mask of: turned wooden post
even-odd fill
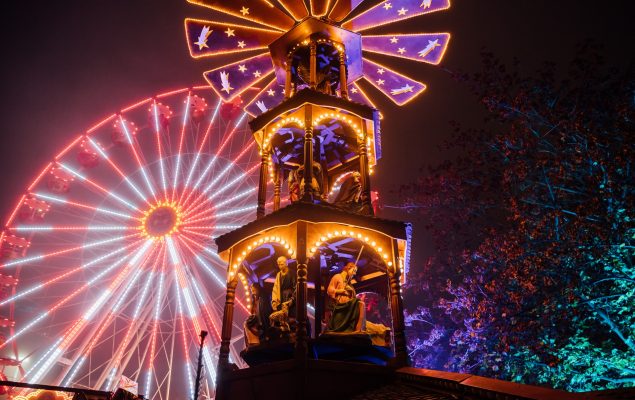
[[[310,78],[309,85],[311,89],[315,90],[317,87],[317,43],[312,39],[309,45],[310,51]]]
[[[262,218],[265,214],[265,208],[267,189],[267,178],[268,170],[267,172],[269,155],[268,151],[263,148],[262,150],[260,171],[259,184],[258,198],[257,209],[257,218]]]
[[[308,272],[307,265],[307,256],[306,252],[307,244],[306,240],[307,232],[307,222],[298,222],[297,229],[297,257],[298,265],[297,270],[296,293],[296,315],[297,325],[296,336],[295,353],[296,359],[300,361],[306,359],[308,353],[307,336],[307,276]]]
[[[315,196],[312,184],[313,178],[313,136],[312,105],[305,105],[305,124],[304,147],[304,169],[303,173],[304,185],[302,199],[308,201],[312,201],[315,197]]]
[[[347,72],[346,55],[345,50],[343,45],[339,55],[340,80],[340,93],[342,98],[349,99],[348,95],[347,80]]]
[[[237,284],[237,277],[234,275],[227,283],[227,288],[226,297],[223,316],[221,336],[221,343],[219,352],[218,371],[226,370],[229,366],[230,345],[232,330],[235,296],[235,292]]]
[[[281,201],[281,186],[283,178],[281,174],[282,168],[278,165],[274,164],[273,178],[274,182],[273,203],[273,211],[279,210]]]
[[[390,300],[392,319],[393,335],[396,363],[398,367],[407,365],[407,352],[405,334],[405,328],[403,312],[403,305],[399,280],[400,272],[393,263],[393,266],[388,266],[387,271],[389,280],[390,296]],[[394,258],[398,262],[398,256]]]
[[[370,189],[370,176],[369,163],[367,149],[367,133],[364,125],[363,127],[363,136],[358,138],[359,164],[360,162],[359,168],[362,192],[362,200],[363,208],[368,211],[372,216],[373,210],[371,202]]]
[[[292,94],[292,63],[293,57],[294,56],[290,55],[287,58],[286,67],[286,71],[285,92],[285,99],[291,98]]]

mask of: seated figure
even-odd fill
[[[327,291],[328,296],[334,301],[332,312],[328,324],[327,332],[342,332],[359,333],[366,330],[365,307],[364,303],[356,297],[354,288],[348,284],[351,280],[357,271],[357,267],[355,263],[350,262],[343,268],[342,272],[333,276],[329,284]]]
[[[361,177],[360,172],[354,172],[343,181],[340,187],[339,192],[333,202],[334,205],[353,212],[363,212],[362,192]]]

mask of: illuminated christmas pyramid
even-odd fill
[[[249,122],[261,156],[257,220],[216,238],[219,256],[228,263],[227,286],[218,369],[217,398],[322,398],[329,390],[318,385],[319,379],[348,382],[339,395],[352,395],[368,387],[388,380],[394,370],[407,364],[402,301],[400,291],[407,272],[411,229],[409,224],[377,218],[374,214],[370,177],[381,155],[380,114],[357,82],[364,80],[400,106],[424,91],[425,85],[369,58],[364,52],[379,53],[434,64],[440,61],[450,38],[448,33],[420,34],[365,35],[366,29],[450,7],[447,0],[381,2],[355,1],[191,1],[232,17],[245,19],[262,27],[189,19],[184,22],[191,54],[195,58],[251,51],[251,56],[205,72],[205,79],[226,102],[244,103],[244,110],[254,118]],[[381,329],[371,340],[370,328],[357,332],[334,332],[330,330],[327,288],[330,278],[351,261],[357,265],[357,274],[347,282],[369,304],[379,305],[367,323]],[[268,293],[278,290],[278,259],[287,258],[295,285],[291,310],[280,310],[268,320],[269,312],[263,312]],[[253,314],[247,321],[234,321],[234,303],[243,292]],[[241,338],[244,330],[246,349],[238,355],[230,345]],[[293,382],[286,385],[269,385],[276,380]],[[387,324],[370,323],[373,317]]]

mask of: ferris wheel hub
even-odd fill
[[[160,239],[178,232],[181,219],[180,211],[176,205],[170,204],[160,203],[146,212],[144,218],[142,218],[142,229],[145,235],[154,238]]]

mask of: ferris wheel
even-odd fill
[[[138,393],[152,399],[192,399],[201,330],[209,332],[203,351],[204,373],[201,393],[212,397],[224,297],[226,267],[217,256],[213,238],[254,219],[256,210],[255,197],[260,159],[238,99],[224,103],[208,86],[168,92],[136,103],[104,119],[64,147],[26,188],[0,235],[0,316],[0,364],[4,375],[13,380],[114,391],[122,380],[138,387]],[[240,365],[241,337],[232,342],[232,360]],[[249,299],[239,296],[237,312],[248,316]]]

